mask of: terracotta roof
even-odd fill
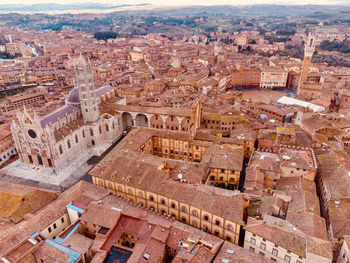
[[[33,253],[36,258],[40,258],[41,259],[45,262],[52,262],[65,263],[69,261],[70,255],[48,244],[44,243]]]
[[[241,171],[242,169],[244,153],[244,149],[241,147],[235,147],[235,148],[228,146],[224,146],[214,145],[207,151],[210,152],[210,150],[213,154],[209,162],[209,167],[211,168],[226,169],[236,171]]]
[[[277,190],[290,192],[288,191],[295,191],[300,190],[311,193],[316,196],[317,195],[316,191],[316,187],[314,182],[310,182],[309,180],[299,177],[283,177],[276,182],[275,189]]]
[[[92,202],[84,212],[81,217],[80,220],[85,222],[103,227],[111,229],[117,221],[120,216],[120,212],[116,210],[105,207],[104,205],[97,202],[97,203]]]
[[[318,215],[312,212],[296,211],[289,211],[288,209],[287,217],[286,219],[306,234],[323,240],[327,240],[328,239],[325,219]]]
[[[93,240],[87,237],[76,232],[75,232],[68,237],[70,238],[65,239],[61,244],[70,248],[83,254],[87,252],[90,248],[92,246]]]
[[[270,263],[275,262],[265,257],[263,257],[253,252],[250,252],[248,249],[240,247],[236,245],[229,242],[225,241],[219,252],[215,258],[216,259],[212,262],[215,263],[223,263],[225,258],[227,261],[226,262],[231,263],[250,263],[254,262],[265,263]]]
[[[0,255],[2,255],[13,247],[21,242],[26,239],[35,232],[39,232],[53,222],[59,218],[64,214],[66,210],[66,206],[73,200],[77,198],[82,194],[94,200],[98,200],[108,195],[109,193],[108,191],[102,188],[88,183],[83,181],[79,182],[61,194],[58,198],[42,209],[35,213],[35,214],[31,219],[23,221],[18,224],[14,227],[8,228],[2,231],[1,226],[0,227]]]
[[[38,210],[46,205],[52,201],[57,198],[57,193],[52,191],[48,191],[43,189],[39,189],[32,187],[9,183],[7,182],[2,182],[0,186],[0,220],[2,219],[9,220],[14,223],[17,223],[23,219],[26,214],[34,213]]]
[[[331,259],[333,258],[332,253],[332,247],[331,243],[325,240],[320,239],[306,235],[301,232],[291,224],[288,221],[270,216],[265,216],[263,220],[256,220],[249,217],[247,225],[244,228],[248,231],[257,235],[300,256],[304,258],[306,257],[306,253],[313,253],[317,255]]]

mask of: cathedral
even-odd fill
[[[74,66],[76,78],[75,82],[75,86],[68,95],[65,101],[65,105],[57,110],[40,119],[37,114],[24,108],[17,116],[17,120],[13,120],[11,129],[20,160],[20,164],[15,168],[19,170],[21,165],[26,172],[31,166],[36,167],[41,167],[59,177],[63,172],[67,176],[94,155],[99,156],[121,136],[125,127],[122,122],[120,114],[109,114],[105,112],[101,112],[101,105],[106,101],[116,99],[115,89],[110,86],[105,86],[95,90],[91,68],[81,55]]]

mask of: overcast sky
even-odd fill
[[[328,5],[337,4],[346,4],[350,5],[350,0],[243,0],[245,1],[239,0],[128,0],[130,1],[124,0],[125,1],[119,0],[0,0],[0,4],[27,4],[50,3],[56,3],[67,4],[78,3],[95,2],[100,4],[104,3],[109,4],[131,4],[148,3],[156,5],[165,5],[169,6],[184,5],[240,5],[263,4],[323,4],[321,5],[330,4]]]

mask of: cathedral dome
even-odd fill
[[[69,105],[76,105],[80,104],[79,92],[78,87],[77,89],[76,87],[72,89],[69,93],[66,99],[66,104]]]

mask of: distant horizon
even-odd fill
[[[225,5],[236,6],[259,5],[328,5],[333,6],[337,5],[344,6],[350,6],[349,0],[296,0],[291,3],[290,0],[246,0],[243,5],[242,2],[237,3],[231,0],[214,0],[210,1],[196,0],[179,0],[175,1],[149,0],[133,0],[129,2],[126,1],[116,0],[93,1],[89,0],[77,0],[73,1],[67,0],[6,0],[0,0],[0,5],[4,5],[8,6],[15,5],[24,5],[51,4],[69,5],[80,4],[88,4],[95,3],[101,5],[136,5],[145,4],[157,6],[167,6],[171,7],[182,6],[216,6]]]

